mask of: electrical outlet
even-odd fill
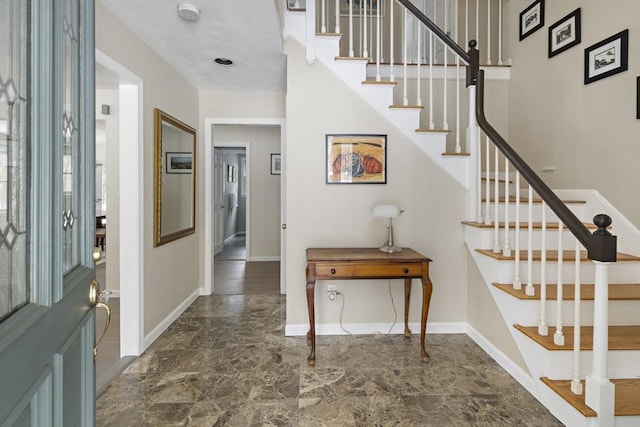
[[[327,293],[329,301],[335,301],[337,297],[337,291],[335,285],[328,285],[327,289]]]

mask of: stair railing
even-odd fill
[[[582,394],[579,362],[580,340],[580,277],[579,273],[581,253],[580,246],[587,248],[587,255],[595,264],[594,336],[593,341],[593,366],[590,374],[586,376],[586,403],[598,412],[598,420],[601,425],[613,425],[613,406],[615,389],[607,376],[608,332],[607,308],[608,300],[608,264],[616,261],[616,237],[610,234],[607,229],[611,224],[611,218],[604,214],[596,215],[594,222],[598,228],[593,234],[515,151],[487,120],[484,110],[485,91],[484,70],[480,69],[479,52],[473,39],[469,44],[470,48],[469,53],[461,56],[455,42],[436,28],[434,24],[408,0],[397,0],[453,51],[469,64],[467,68],[467,87],[475,86],[476,97],[475,114],[478,125],[495,147],[503,155],[505,191],[504,197],[505,211],[504,219],[505,223],[504,242],[502,246],[503,256],[510,256],[509,239],[510,225],[508,219],[510,164],[515,170],[517,183],[522,177],[530,187],[528,204],[532,204],[532,189],[543,200],[543,211],[547,207],[559,218],[558,229],[557,303],[555,343],[561,346],[565,345],[562,322],[563,279],[562,262],[564,258],[563,243],[563,225],[567,227],[576,240],[576,249],[573,256],[576,262],[575,289],[574,297],[576,306],[574,323],[574,368],[572,374],[572,391],[577,394]],[[527,290],[533,290],[532,275],[528,273]],[[527,255],[527,263],[534,261],[530,248]],[[481,156],[482,150],[478,146],[477,154]],[[498,195],[496,190],[495,199],[497,205]],[[494,219],[496,223],[500,220],[497,215]],[[529,232],[529,242],[533,238]],[[546,252],[546,248],[542,247],[542,253]],[[498,169],[497,159],[494,166]],[[494,177],[498,183],[499,176]],[[483,188],[480,184],[475,188]],[[486,200],[490,200],[487,193]],[[478,219],[482,216],[480,211]]]

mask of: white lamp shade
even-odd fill
[[[376,217],[389,218],[394,218],[399,216],[402,212],[399,206],[395,205],[387,204],[381,204],[373,207],[372,210],[372,215]]]

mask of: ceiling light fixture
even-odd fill
[[[200,15],[200,9],[194,5],[186,3],[181,3],[177,5],[177,12],[179,16],[183,19],[187,21],[194,22],[198,20]]]
[[[214,58],[213,62],[221,66],[232,66],[234,65],[233,61],[227,58],[218,57],[220,58]]]

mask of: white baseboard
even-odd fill
[[[148,334],[144,337],[143,344],[143,351],[147,349],[181,314],[196,300],[201,293],[200,287],[189,296],[175,309]]]
[[[390,323],[373,323],[371,324],[343,324],[344,329],[355,335],[362,335],[380,333],[402,334],[404,330],[404,323],[396,323],[389,333]],[[427,323],[427,333],[448,334],[466,333],[467,328],[467,324],[459,322],[444,322],[440,323]],[[316,335],[348,335],[339,324],[325,324],[316,326]],[[309,324],[298,324],[296,325],[285,325],[285,336],[305,336],[309,329]],[[415,335],[420,329],[420,324],[416,322],[414,323],[409,323],[409,327]]]
[[[466,332],[468,336],[486,352],[490,356],[517,381],[534,396],[539,400],[541,400],[539,395],[538,388],[530,374],[517,365],[507,356],[489,341],[474,328],[470,325],[468,323]]]
[[[254,262],[277,261],[281,260],[280,256],[252,256],[247,259],[247,261]]]

